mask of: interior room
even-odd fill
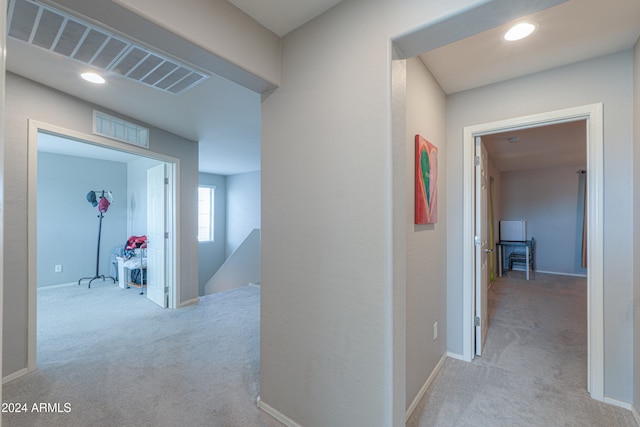
[[[139,278],[141,265],[127,270],[125,277],[119,277],[118,258],[125,261],[134,258],[147,258],[141,249],[146,249],[147,219],[147,170],[163,162],[112,150],[100,149],[88,144],[48,134],[38,133],[38,207],[37,211],[38,261],[38,288],[52,286],[69,285],[96,286],[115,283],[122,288],[144,285]],[[99,205],[103,197],[110,203],[103,207]],[[142,260],[142,269],[146,271],[146,259]],[[128,244],[128,240],[133,237],[139,237]],[[132,251],[125,255],[125,248]],[[98,237],[100,250],[98,254]]]
[[[193,424],[322,426],[358,424],[372,426],[473,425],[483,415],[484,425],[547,425],[579,409],[585,422],[633,425],[640,421],[640,274],[640,247],[634,232],[640,218],[640,150],[640,4],[635,0],[462,0],[423,2],[319,0],[278,4],[243,0],[186,1],[163,4],[152,0],[9,0],[4,9],[10,17],[19,1],[29,25],[7,26],[4,92],[3,244],[2,397],[53,400],[60,389],[76,411],[55,415],[54,424],[132,424],[175,425],[187,419]],[[29,233],[35,197],[31,136],[40,129],[61,129],[80,139],[93,135],[96,110],[149,127],[150,144],[146,152],[175,165],[175,265],[164,275],[174,280],[173,306],[136,329],[122,349],[117,334],[112,335],[105,363],[94,367],[82,353],[70,365],[48,372],[33,365],[33,290],[38,246]],[[483,238],[475,232],[475,137],[578,120],[586,123],[586,162],[545,168],[546,172],[500,171],[496,219],[525,219],[537,244],[535,277],[517,284],[534,292],[551,273],[569,280],[586,280],[586,365],[577,370],[585,381],[566,389],[531,368],[526,381],[510,381],[514,374],[498,367],[504,352],[491,352],[492,326],[483,321],[485,299],[500,303],[512,287],[501,285],[482,290]],[[237,220],[247,227],[237,234],[227,225],[223,242],[199,243],[199,186],[223,192],[226,222]],[[229,268],[258,275],[259,284],[226,291],[213,277],[213,267],[250,236],[253,243],[241,256],[260,260],[258,269]],[[429,223],[416,223],[416,135],[437,155],[426,176],[438,202]],[[577,264],[580,193],[586,189],[587,271]],[[493,326],[526,327],[528,299],[510,307],[512,318],[496,311]],[[232,210],[234,185],[252,187],[252,213],[249,219]],[[83,49],[68,46],[73,39],[118,52],[107,67]],[[3,423],[50,424],[51,414],[13,414],[3,416]],[[526,20],[535,31],[519,41],[504,38],[509,27]],[[78,17],[92,25],[30,32],[31,24],[74,23]],[[242,345],[241,355],[214,366],[214,350],[232,354],[230,344]],[[74,78],[87,69],[102,75],[107,83],[94,86]],[[549,210],[574,213],[559,225],[541,221]],[[141,397],[128,392],[138,383],[158,405],[134,404]],[[227,299],[251,303],[230,313],[217,303]],[[127,359],[137,342],[144,343],[143,361]],[[574,237],[555,244],[556,227],[573,232]],[[560,296],[550,306],[553,316],[564,314]],[[535,208],[547,197],[557,202],[540,213]],[[487,342],[486,354],[476,355],[477,342]],[[104,146],[123,148],[122,143],[105,138]],[[48,8],[58,8],[69,17],[60,18]],[[583,313],[571,310],[571,326]],[[461,387],[442,395],[445,385]],[[524,272],[511,270],[505,280]],[[536,366],[534,357],[519,360]],[[91,411],[88,401],[102,402]]]
[[[587,271],[582,262],[582,245],[583,239],[586,166],[586,124],[583,120],[485,136],[481,138],[489,154],[489,174],[492,179],[493,221],[494,242],[500,242],[500,221],[522,220],[526,222],[526,240],[535,239],[537,270],[544,273],[586,276]],[[510,248],[505,248],[504,264],[508,264]],[[494,254],[495,267],[493,271],[497,272],[497,250]],[[522,264],[515,267],[522,269]]]
[[[146,256],[148,201],[148,170],[166,164],[160,161],[59,136],[40,132],[38,136],[38,198],[37,202],[38,294],[66,286],[87,288],[99,286],[116,286],[122,289],[132,289],[127,294],[153,302],[146,291],[148,266]],[[237,262],[243,264],[245,275],[226,273],[225,280],[217,279],[223,289],[208,289],[207,285],[221,267],[235,253],[237,249],[247,247],[242,238],[259,227],[259,172],[226,176],[200,173],[200,184],[217,190],[214,194],[212,222],[215,226],[210,239],[202,239],[199,244],[201,248],[200,296],[259,282],[259,272],[251,274],[253,258],[241,257]],[[82,191],[86,186],[103,189],[108,194],[109,203],[104,210],[99,202],[105,196],[98,190]],[[110,308],[107,304],[93,308],[109,312]],[[52,299],[47,297],[38,304],[41,310],[43,302]],[[95,248],[99,238],[100,252]],[[226,221],[228,206],[230,221]],[[94,199],[88,197],[92,191]],[[227,266],[223,273],[231,269]],[[169,304],[156,304],[163,307]]]
[[[115,278],[119,283],[117,257],[126,258],[122,252],[130,238],[145,237],[147,216],[147,170],[164,162],[112,149],[105,148],[44,133],[39,133],[38,162],[39,231],[38,236],[38,287],[77,283],[79,279],[90,276],[95,271],[96,243],[87,238],[82,240],[84,247],[79,251],[75,239],[69,242],[69,248],[64,250],[55,244],[64,236],[76,233],[81,222],[89,235],[90,228],[97,235],[98,227],[94,222],[93,210],[99,213],[98,205],[93,206],[84,195],[79,203],[66,196],[65,204],[61,204],[59,189],[89,184],[76,178],[79,173],[95,178],[98,187],[118,188],[116,192],[122,195],[119,203],[109,205],[109,220],[103,220],[102,226],[99,274]],[[207,285],[226,260],[241,246],[253,230],[260,229],[260,180],[259,171],[225,176],[208,173],[199,173],[199,182],[202,187],[215,189],[213,220],[215,231],[210,240],[199,240],[199,273],[200,297],[214,292],[213,288],[208,290]],[[233,283],[225,284],[225,289],[250,283],[259,283],[259,274],[255,274],[254,260],[244,257],[244,268],[252,271],[247,279],[238,276]],[[72,218],[71,212],[59,212],[51,216],[50,209],[51,205],[64,207],[69,205],[86,208],[84,217]],[[60,163],[69,166],[62,169],[69,171],[68,177],[60,174]],[[82,285],[87,285],[91,278],[82,281]],[[100,169],[101,161],[109,162]],[[127,274],[130,280],[131,272],[129,268]],[[83,255],[82,260],[78,256],[78,251]]]

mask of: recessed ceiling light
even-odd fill
[[[103,84],[107,81],[104,78],[99,75],[95,73],[90,72],[86,72],[81,74],[81,77],[85,80],[95,84]]]
[[[528,36],[535,31],[536,27],[533,23],[523,22],[518,24],[517,24],[512,27],[505,33],[504,38],[507,41],[515,41],[520,40]]]

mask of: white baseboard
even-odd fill
[[[450,358],[459,360],[464,361],[466,361],[464,357],[462,355],[450,352],[448,352],[447,351],[446,356]]]
[[[633,410],[633,406],[629,403],[606,397],[605,396],[603,402],[619,407],[629,410]]]
[[[635,407],[632,407],[632,410],[631,410],[637,425],[640,426],[640,414],[636,411]]]
[[[183,302],[179,304],[179,308],[181,308],[189,305],[196,304],[199,302],[199,297],[197,297]]]
[[[585,278],[589,276],[586,274],[578,274],[570,273],[558,272],[539,270],[534,271],[537,273],[566,276],[579,277]]]
[[[2,378],[2,384],[4,384],[23,376],[29,372],[27,367]]]
[[[405,420],[406,422],[415,410],[419,403],[425,395],[428,388],[441,368],[443,364],[447,357],[447,354],[443,354],[443,355],[429,376],[412,402],[410,406],[406,410]]]
[[[257,406],[262,410],[274,418],[288,427],[301,427],[300,425],[269,405],[260,400],[260,396],[258,396],[257,401]]]
[[[37,290],[43,290],[54,289],[63,287],[78,286],[78,282],[76,281],[77,282],[72,282],[68,283],[53,285],[41,286],[37,287]]]

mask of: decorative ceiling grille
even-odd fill
[[[12,0],[9,6],[8,19],[8,35],[15,39],[106,71],[114,72],[135,81],[168,93],[180,94],[207,79],[207,75],[194,69],[104,30],[47,6],[31,0]]]

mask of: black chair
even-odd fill
[[[509,255],[509,269],[512,270],[514,264],[520,264],[526,267],[527,259],[525,250],[516,250]],[[533,237],[529,242],[529,267],[535,275],[535,254],[536,242]]]

